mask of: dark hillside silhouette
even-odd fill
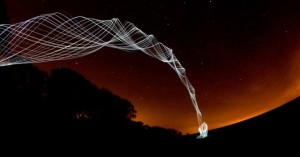
[[[228,126],[210,131],[208,138],[204,139],[200,141],[194,142],[193,146],[200,147],[204,149],[215,148],[219,148],[235,150],[239,150],[243,152],[248,152],[248,154],[257,154],[258,152],[262,152],[270,154],[284,153],[285,155],[289,156],[289,154],[299,154],[298,148],[294,146],[296,146],[300,139],[300,130],[298,126],[299,122],[300,106],[300,96],[286,104],[256,117],[243,121],[239,123]],[[185,137],[189,144],[191,144],[196,135],[191,135]],[[231,151],[231,155],[235,151]]]

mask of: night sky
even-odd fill
[[[284,104],[300,95],[300,69],[299,65],[300,53],[299,41],[300,37],[300,2],[296,0],[225,0],[133,0],[36,0],[25,1],[13,0],[5,0],[7,13],[11,23],[19,22],[44,13],[61,12],[70,16],[83,16],[101,19],[119,18],[122,22],[129,21],[148,34],[152,34],[161,42],[172,49],[174,53],[185,68],[190,81],[196,90],[196,94],[203,117],[211,129],[217,128],[238,122],[258,115]],[[168,65],[139,52],[127,52],[106,48],[98,52],[82,58],[48,63],[36,64],[39,68],[49,71],[54,68],[67,67],[78,71],[97,86],[106,88],[118,95],[131,101],[137,111],[137,119],[149,125],[156,125],[168,128],[174,128],[185,133],[196,133],[198,125],[195,112],[187,91],[180,81],[177,75]]]

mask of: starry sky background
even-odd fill
[[[19,22],[44,13],[61,12],[70,16],[83,16],[101,19],[119,18],[122,22],[129,21],[148,34],[152,34],[161,42],[172,49],[174,53],[185,68],[190,81],[196,90],[199,106],[210,129],[214,129],[235,123],[258,115],[284,104],[300,95],[300,70],[298,61],[300,57],[299,46],[300,2],[296,0],[225,0],[151,0],[63,0],[32,0],[28,1],[10,0],[5,0],[7,14],[11,23]],[[156,125],[168,128],[174,128],[185,133],[196,133],[198,125],[195,112],[187,91],[180,81],[176,73],[166,64],[152,58],[140,52],[134,52],[130,53],[112,49],[104,48],[97,53],[78,59],[37,64],[39,68],[49,71],[54,68],[67,67],[75,70],[81,73],[99,87],[105,87],[118,95],[131,101],[138,113],[136,119],[150,125]]]

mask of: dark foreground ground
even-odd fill
[[[212,155],[216,154],[246,156],[247,155],[262,155],[261,153],[268,155],[280,153],[285,153],[285,155],[290,156],[289,154],[299,154],[299,132],[298,121],[300,98],[298,98],[283,106],[258,117],[226,127],[210,131],[207,138],[200,140],[196,140],[196,135],[175,136],[166,134],[156,134],[152,130],[152,134],[144,132],[145,133],[138,132],[132,133],[122,130],[122,128],[108,131],[90,130],[73,130],[65,129],[61,130],[57,129],[47,130],[29,130],[30,132],[14,130],[16,132],[8,132],[2,135],[1,143],[6,147],[1,147],[5,150],[22,150],[26,148],[24,152],[37,153],[37,150],[47,153],[51,153],[63,151],[71,154],[75,153],[86,153],[85,156],[98,155],[109,153],[112,155],[120,153],[124,155],[140,156],[181,155],[187,156],[198,155]],[[12,154],[19,151],[11,151]]]

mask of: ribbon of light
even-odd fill
[[[196,100],[195,90],[187,78],[185,69],[181,64],[173,53],[172,50],[161,43],[152,35],[148,35],[131,23],[128,22],[122,23],[116,18],[109,20],[101,20],[79,16],[70,18],[60,13],[53,13],[49,14],[44,14],[19,23],[11,24],[0,24],[0,66],[5,66],[18,64],[35,63],[48,62],[58,60],[63,60],[81,57],[98,51],[104,47],[108,47],[128,51],[139,50],[152,57],[169,64],[178,75],[180,79],[187,89],[197,114],[197,117],[199,125],[199,138],[203,138],[207,136],[208,128],[206,123],[202,120],[202,116]]]

